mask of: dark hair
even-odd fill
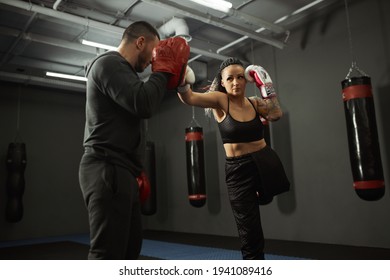
[[[159,33],[158,32],[152,25],[145,21],[138,21],[133,23],[127,27],[123,34],[122,39],[130,42],[142,36],[147,37],[145,38],[151,39],[157,36],[158,39],[160,39]]]
[[[222,86],[221,82],[222,80],[222,74],[221,76],[222,70],[231,65],[239,65],[243,67],[244,69],[244,66],[242,62],[237,58],[231,57],[229,57],[221,63],[219,68],[217,74],[208,89],[208,91],[218,91],[222,92],[227,93],[226,89]],[[205,108],[205,115],[209,117],[211,117],[212,113],[212,109],[210,108]]]
[[[222,77],[221,72],[222,74],[223,69],[231,65],[239,65],[243,67],[244,67],[243,63],[237,58],[231,57],[229,57],[221,63],[216,76],[211,87],[215,87],[210,90],[225,92],[226,94],[226,89],[221,85]]]

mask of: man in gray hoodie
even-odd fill
[[[87,85],[86,102],[86,121],[84,137],[84,145],[85,151],[80,162],[79,173],[80,185],[89,216],[90,234],[90,242],[89,259],[138,259],[142,244],[142,231],[140,205],[140,191],[137,179],[143,169],[144,138],[143,131],[143,119],[150,118],[159,107],[167,89],[174,89],[182,82],[189,55],[189,47],[183,38],[178,37],[160,41],[159,35],[155,28],[145,21],[139,21],[130,25],[125,31],[117,51],[106,52],[89,63],[86,68]],[[143,72],[152,63],[152,73],[146,82],[141,81],[137,73]]]

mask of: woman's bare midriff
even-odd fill
[[[264,139],[262,139],[257,141],[246,143],[225,143],[224,146],[225,152],[227,157],[235,157],[247,154],[258,151],[262,149],[266,146],[266,143]]]

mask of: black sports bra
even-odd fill
[[[264,138],[264,127],[260,119],[260,116],[255,107],[253,103],[247,98],[255,110],[256,114],[255,118],[250,121],[245,122],[241,122],[234,119],[229,113],[229,97],[228,99],[228,108],[226,117],[220,122],[218,124],[219,129],[223,143],[246,143],[255,141],[260,140]]]

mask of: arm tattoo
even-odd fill
[[[282,111],[279,103],[276,97],[273,97],[268,99],[264,99],[258,98],[257,100],[257,104],[258,112],[265,118],[270,121],[274,121],[279,119],[281,117]]]

